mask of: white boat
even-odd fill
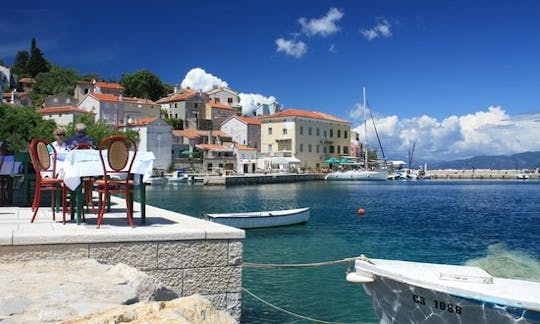
[[[190,178],[188,174],[184,173],[184,171],[182,170],[175,170],[171,175],[167,177],[169,183],[177,184],[180,183],[186,183],[190,182]]]
[[[530,179],[530,175],[526,173],[520,173],[516,174],[516,179],[521,180],[526,180]]]
[[[337,171],[330,173],[325,176],[325,180],[354,180],[375,181],[380,181],[387,180],[389,174],[385,171],[377,171],[355,170],[348,170],[346,171]]]
[[[308,221],[310,216],[310,207],[303,208],[284,210],[265,211],[257,212],[231,213],[223,213],[203,214],[207,220],[229,226],[246,229],[251,228],[255,228],[272,227],[290,225],[304,223]]]
[[[155,185],[162,185],[168,183],[168,179],[166,177],[160,176],[153,176],[155,175],[151,176],[148,179],[144,180],[144,183],[154,186]]]
[[[361,283],[372,302],[373,308],[381,323],[487,323],[540,323],[540,282],[494,277],[484,270],[477,267],[376,259],[360,258],[355,260],[355,271],[348,274],[346,278],[350,283]]]
[[[372,181],[383,181],[387,180],[389,173],[385,170],[374,170],[356,169],[343,171],[343,170],[334,171],[330,173],[325,176],[325,180],[349,180]],[[363,89],[363,102],[364,124],[364,159],[364,167],[366,168],[368,165],[367,136],[367,130],[366,107],[366,101],[365,86]]]

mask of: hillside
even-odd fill
[[[508,156],[503,155],[493,156],[479,156],[466,159],[452,160],[454,161],[432,162],[427,164],[430,169],[492,169],[499,170],[522,169],[533,169],[540,168],[540,151],[538,152],[527,152],[515,154]]]

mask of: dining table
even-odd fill
[[[0,172],[0,176],[5,176],[6,180],[6,198],[8,206],[13,204],[13,182],[14,176],[20,174],[21,168],[22,163],[20,161],[16,161],[14,155],[5,155],[0,157],[3,160],[1,164]],[[4,196],[0,197],[4,202]],[[4,193],[2,191],[2,196]]]
[[[81,215],[83,206],[82,183],[82,178],[87,177],[97,177],[105,175],[100,157],[100,151],[93,149],[86,149],[84,150],[75,150],[58,152],[57,157],[57,164],[56,171],[59,177],[63,178],[65,184],[75,197],[75,201],[77,217],[77,225],[82,223]],[[139,195],[141,212],[141,221],[144,225],[146,214],[146,190],[144,181],[151,176],[154,162],[156,158],[153,152],[149,151],[137,151],[137,154],[130,150],[130,160],[135,155],[131,172],[134,176],[134,178]],[[105,149],[103,152],[106,162],[107,151]]]

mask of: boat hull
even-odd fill
[[[481,293],[463,293],[459,290],[451,287],[444,289],[439,286],[435,288],[412,284],[403,274],[387,276],[376,273],[371,266],[364,267],[362,263],[357,261],[356,273],[350,279],[358,278],[355,282],[361,282],[367,294],[370,298],[375,312],[381,323],[449,323],[453,324],[470,323],[523,323],[536,324],[540,323],[540,310],[524,307],[518,300],[507,303],[499,297],[487,297]],[[493,281],[489,284],[489,277],[472,276],[467,279],[466,275],[460,275],[453,280],[469,280],[478,282],[468,282],[462,286],[471,286],[494,285]],[[419,267],[417,277],[424,277],[424,271],[432,273],[434,268],[424,267]],[[522,288],[527,286],[521,281],[516,280]],[[536,289],[535,284],[529,289]],[[494,280],[501,279],[490,277]],[[523,291],[527,294],[526,287]]]
[[[310,207],[306,208],[276,211],[254,212],[247,213],[225,214],[205,214],[205,218],[213,222],[229,226],[245,229],[259,228],[283,226],[305,223],[309,220],[310,214]]]
[[[361,171],[354,170],[350,171],[338,172],[333,172],[326,175],[325,180],[334,181],[383,181],[387,180],[388,176],[388,172],[374,171]]]

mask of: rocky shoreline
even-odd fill
[[[209,301],[198,295],[180,298],[175,292],[167,288],[154,278],[139,270],[120,263],[114,266],[100,263],[93,259],[66,260],[54,259],[8,263],[0,265],[0,286],[5,288],[0,291],[0,321],[8,323],[150,323],[168,322],[183,323],[219,323],[227,324],[236,322],[230,315],[223,311],[216,310]]]

